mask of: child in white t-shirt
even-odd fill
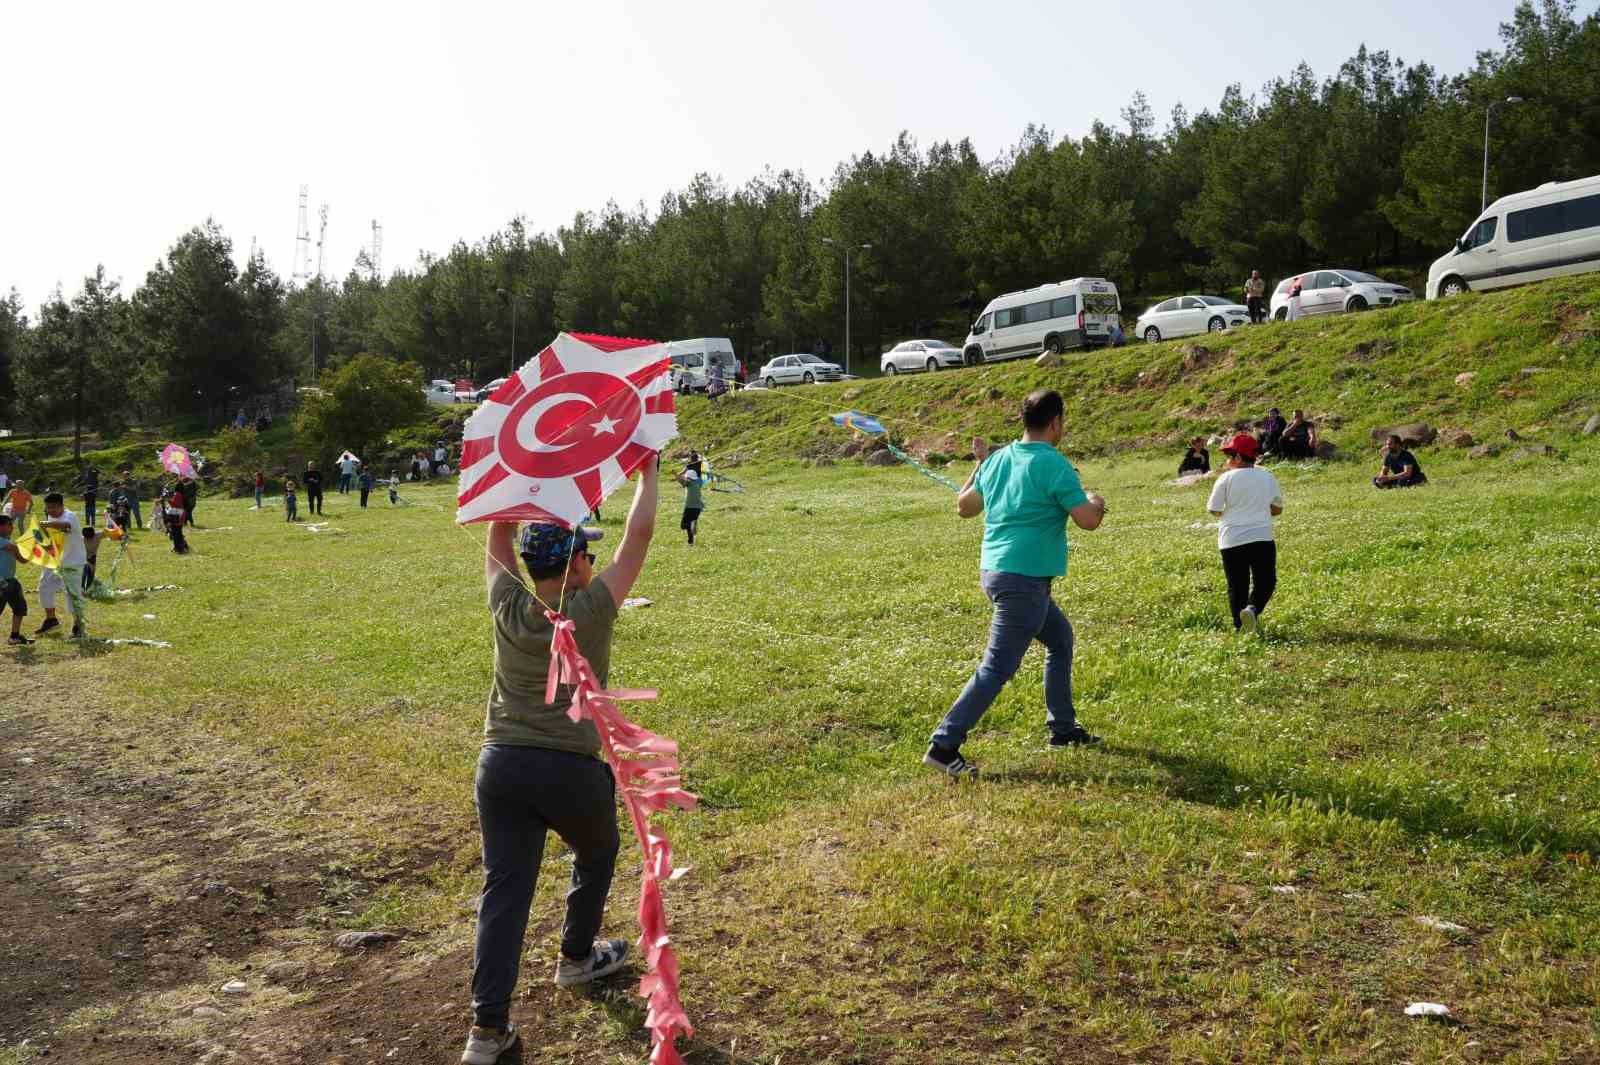
[[[1218,540],[1235,631],[1253,632],[1276,587],[1276,549],[1273,537],[1273,519],[1283,511],[1284,503],[1280,487],[1271,471],[1255,466],[1260,446],[1253,436],[1240,432],[1222,450],[1229,460],[1212,491],[1206,508],[1220,519]]]

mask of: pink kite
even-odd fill
[[[488,397],[465,423],[459,473],[457,523],[464,524],[491,521],[554,521],[571,528],[645,461],[650,460],[676,435],[675,403],[668,374],[669,362],[665,346],[654,341],[563,333]]]
[[[198,475],[192,463],[188,449],[178,444],[168,444],[159,454],[159,460],[163,469],[177,476],[194,478]]]

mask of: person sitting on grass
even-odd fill
[[[298,485],[293,477],[285,479],[284,488],[284,503],[287,522],[295,522],[297,518]]]
[[[1262,424],[1260,433],[1256,438],[1260,448],[1259,455],[1274,455],[1278,450],[1281,437],[1287,424],[1282,417],[1278,408],[1274,407],[1269,409],[1267,417]]]
[[[1070,689],[1074,639],[1071,623],[1052,598],[1052,581],[1066,575],[1068,555],[1066,524],[1069,519],[1085,532],[1099,528],[1105,518],[1105,500],[1084,491],[1075,470],[1058,449],[1064,426],[1064,403],[1058,391],[1037,389],[1022,402],[1022,439],[990,455],[986,442],[973,440],[979,464],[958,494],[956,511],[962,519],[985,515],[980,561],[980,585],[994,607],[988,645],[976,670],[930,738],[923,763],[953,778],[975,778],[979,771],[960,753],[962,743],[1016,672],[1034,639],[1045,645],[1044,685],[1050,746],[1059,748],[1100,743],[1077,722]]]
[[[1410,487],[1425,484],[1427,480],[1416,458],[1404,445],[1402,438],[1397,434],[1390,434],[1383,450],[1382,471],[1373,478],[1373,486],[1382,489]]]
[[[1311,423],[1307,421],[1302,410],[1297,409],[1292,412],[1292,418],[1282,431],[1278,446],[1278,455],[1287,460],[1309,460],[1315,456],[1315,431]]]
[[[467,1065],[492,1065],[520,1039],[509,1013],[547,832],[553,830],[572,851],[572,870],[555,981],[560,987],[584,984],[622,968],[630,946],[624,939],[597,940],[619,849],[614,774],[600,758],[600,738],[592,721],[569,719],[570,690],[558,688],[555,702],[546,703],[553,628],[545,607],[558,608],[574,623],[577,644],[604,687],[609,671],[613,630],[619,609],[641,572],[653,534],[658,494],[657,461],[647,461],[640,472],[622,538],[609,566],[598,575],[589,546],[595,531],[546,523],[531,523],[518,537],[515,523],[491,523],[486,550],[485,578],[493,624],[494,666],[475,784],[484,877],[477,918],[475,959],[471,983],[474,1020],[461,1061]],[[533,583],[531,592],[517,573],[519,553]]]
[[[11,611],[11,630],[8,642],[13,645],[25,645],[34,642],[21,634],[21,625],[28,612],[23,586],[16,576],[18,563],[27,561],[20,549],[12,540],[15,520],[8,514],[0,513],[0,609],[9,607]]]
[[[59,627],[55,606],[57,594],[64,595],[73,619],[70,639],[85,638],[86,604],[82,579],[86,558],[84,538],[80,520],[75,513],[65,508],[63,494],[53,491],[46,494],[44,501],[45,519],[40,524],[43,528],[66,533],[57,570],[46,569],[41,577],[38,588],[41,603],[45,610],[45,619],[37,634],[42,634]]]
[[[699,517],[704,508],[703,497],[703,476],[697,468],[692,466],[683,470],[678,479],[686,491],[684,507],[679,528],[686,532],[688,545],[694,545]]]
[[[1206,505],[1211,514],[1219,518],[1218,543],[1235,631],[1255,632],[1258,620],[1276,587],[1276,549],[1273,534],[1273,519],[1282,513],[1285,501],[1273,473],[1255,465],[1260,445],[1248,433],[1239,433],[1222,450],[1229,458],[1225,471],[1219,476]]]
[[[1210,472],[1209,453],[1205,446],[1205,441],[1203,437],[1197,436],[1192,439],[1178,470],[1179,478],[1192,474],[1205,474]]]

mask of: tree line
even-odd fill
[[[519,360],[562,328],[652,337],[730,336],[744,359],[793,350],[841,351],[846,247],[850,249],[853,362],[875,367],[879,350],[910,335],[960,337],[981,306],[995,294],[1077,275],[1109,276],[1127,296],[1236,290],[1251,268],[1273,279],[1314,265],[1415,266],[1441,254],[1478,214],[1485,106],[1513,95],[1524,101],[1495,111],[1489,196],[1600,172],[1600,10],[1580,17],[1572,0],[1523,0],[1470,70],[1449,75],[1365,47],[1322,80],[1303,64],[1252,93],[1232,84],[1215,108],[1158,117],[1137,94],[1114,125],[1098,121],[1078,139],[1030,125],[1000,159],[982,160],[968,140],[922,146],[904,133],[886,150],[853,156],[819,184],[796,170],[771,170],[736,188],[703,173],[656,205],[583,211],[553,233],[533,232],[520,217],[488,236],[380,278],[360,259],[345,279],[288,287],[258,255],[237,266],[229,238],[211,221],[183,235],[130,296],[97,269],[69,301],[58,291],[29,319],[16,292],[0,302],[0,396],[17,424],[106,427],[180,413],[221,421],[241,398],[288,379],[309,383],[314,350],[319,372],[369,352],[415,363],[424,378],[470,376],[479,384],[508,370],[515,330]]]

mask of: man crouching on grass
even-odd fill
[[[924,763],[955,778],[977,777],[977,770],[959,751],[968,734],[1016,672],[1033,639],[1046,647],[1044,686],[1051,747],[1095,744],[1099,740],[1077,724],[1071,694],[1071,674],[1074,639],[1071,625],[1051,596],[1052,579],[1065,575],[1067,563],[1066,523],[1069,518],[1084,531],[1097,529],[1105,517],[1105,500],[1083,490],[1076,471],[1057,449],[1063,434],[1064,404],[1058,391],[1038,389],[1023,400],[1023,438],[991,455],[982,441],[974,441],[979,463],[957,497],[957,513],[964,519],[986,514],[980,561],[980,585],[994,607],[988,645],[977,669],[932,736]]]
[[[597,940],[619,846],[614,781],[610,768],[599,758],[600,740],[592,721],[573,722],[567,715],[571,697],[559,692],[555,703],[545,703],[553,630],[544,606],[557,607],[576,624],[576,642],[603,686],[607,680],[613,630],[619,607],[640,574],[653,533],[658,493],[656,462],[647,462],[640,472],[625,531],[608,568],[596,575],[589,545],[601,532],[544,523],[529,524],[519,537],[514,523],[492,523],[487,546],[485,575],[494,630],[494,671],[475,785],[485,878],[479,909],[472,983],[474,1022],[461,1061],[469,1065],[491,1065],[519,1039],[508,1016],[547,831],[554,830],[573,852],[573,868],[555,982],[563,987],[586,983],[622,968],[629,949],[625,939]],[[534,584],[531,595],[516,572],[519,553]]]

